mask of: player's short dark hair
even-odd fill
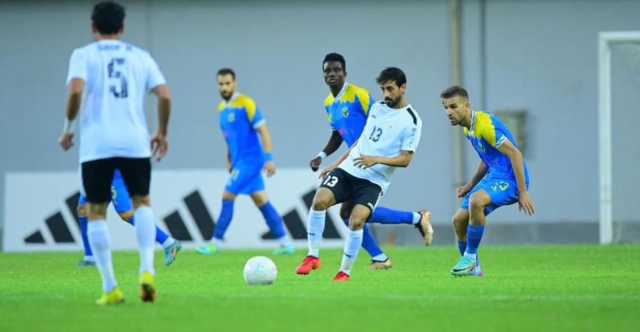
[[[406,76],[402,70],[396,67],[387,67],[380,73],[376,80],[377,84],[382,84],[386,82],[391,81],[395,82],[398,88],[407,82]]]
[[[94,6],[91,18],[95,27],[100,34],[107,35],[118,33],[122,30],[126,13],[125,12],[125,8],[121,5],[113,1],[104,1],[98,3]]]
[[[440,95],[442,99],[446,99],[451,98],[457,96],[463,97],[468,100],[469,96],[467,90],[460,86],[452,86],[442,91]]]
[[[345,59],[342,55],[338,53],[333,52],[328,54],[324,57],[322,64],[322,68],[324,71],[324,67],[327,62],[335,62],[333,61],[339,62],[342,64],[342,68],[346,73],[346,63]]]
[[[218,76],[220,76],[231,75],[234,81],[236,79],[236,75],[233,69],[229,68],[222,68],[218,70],[217,75]]]

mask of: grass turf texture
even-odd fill
[[[303,251],[292,257],[274,257],[280,273],[274,286],[245,286],[241,270],[247,259],[255,255],[267,255],[266,251],[230,251],[214,257],[203,257],[187,251],[182,252],[172,267],[158,266],[159,300],[154,304],[142,304],[138,298],[137,277],[138,257],[136,253],[116,253],[114,257],[117,277],[126,297],[126,304],[112,307],[98,307],[93,303],[100,293],[99,275],[94,268],[80,269],[75,266],[81,254],[44,253],[40,254],[0,254],[0,331],[320,331],[587,331],[637,331],[640,324],[640,246],[483,247],[481,251],[483,267],[487,275],[483,278],[452,278],[448,272],[458,259],[454,246],[430,248],[392,248],[388,250],[396,266],[388,271],[369,271],[367,254],[361,253],[351,281],[345,284],[333,284],[331,280],[339,266],[340,250],[322,251],[322,269],[306,277],[294,275],[294,269],[304,256]],[[159,251],[156,263],[161,264]]]

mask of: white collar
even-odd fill
[[[227,106],[234,101],[240,96],[240,93],[237,91],[235,91],[229,100],[230,101],[223,101],[225,106]]]
[[[476,120],[476,111],[472,110],[471,110],[471,120],[470,131],[474,131],[475,130]]]

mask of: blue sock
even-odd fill
[[[84,256],[87,257],[92,257],[93,253],[90,246],[87,232],[88,226],[87,227],[88,222],[88,218],[86,217],[79,217],[79,222],[81,230],[81,234],[84,251]]]
[[[464,255],[467,245],[467,241],[458,241],[458,245],[459,251],[461,255]]]
[[[383,207],[379,207],[374,210],[369,222],[375,223],[386,224],[413,224],[414,216],[414,212],[411,212],[395,210]]]
[[[466,253],[471,254],[476,254],[482,238],[484,230],[484,225],[475,226],[470,224],[467,230],[467,242]]]
[[[281,239],[282,237],[286,236],[286,231],[285,231],[283,219],[270,202],[267,203],[259,207],[259,211],[260,210],[271,232],[277,239]]]
[[[223,240],[225,234],[233,218],[234,200],[222,200],[222,209],[219,215],[218,222],[215,227],[214,238],[221,240]]]

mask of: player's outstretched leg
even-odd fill
[[[273,251],[273,255],[291,255],[295,253],[295,249],[286,231],[283,220],[281,216],[270,202],[265,191],[260,191],[251,194],[251,198],[262,214],[265,221],[271,232],[279,242],[279,247]]]
[[[218,222],[216,224],[214,234],[209,245],[202,246],[197,248],[196,252],[203,255],[210,256],[215,254],[219,251],[226,232],[233,218],[235,198],[235,195],[225,192],[223,195],[222,208],[218,218]]]
[[[320,269],[320,251],[319,246],[322,239],[325,225],[326,211],[328,208],[335,204],[335,196],[329,189],[322,187],[317,190],[308,217],[307,227],[308,231],[307,237],[308,243],[308,254],[296,270],[297,275],[308,275],[312,270]]]
[[[374,270],[384,270],[392,268],[393,264],[390,258],[382,250],[374,236],[372,231],[369,226],[365,224],[363,231],[363,237],[362,246],[371,258],[370,268]],[[353,206],[352,202],[344,202],[341,207],[340,214],[341,218],[347,227],[349,226],[349,219]]]
[[[368,252],[371,257],[371,261],[370,268],[373,270],[385,270],[393,268],[393,263],[391,259],[383,252],[374,236],[372,231],[369,226],[365,224],[363,230],[362,248],[363,248]]]
[[[431,245],[433,238],[433,229],[430,223],[431,215],[427,210],[422,210],[417,212],[396,210],[384,207],[377,207],[374,211],[369,221],[370,223],[391,224],[403,224],[414,225],[424,239],[425,245]]]
[[[475,275],[474,271],[478,268],[478,249],[484,232],[485,216],[485,209],[491,202],[491,198],[485,191],[478,191],[470,195],[468,204],[469,208],[469,223],[466,234],[467,240],[467,244],[465,252],[458,262],[453,268],[451,272],[454,276],[464,276]]]

